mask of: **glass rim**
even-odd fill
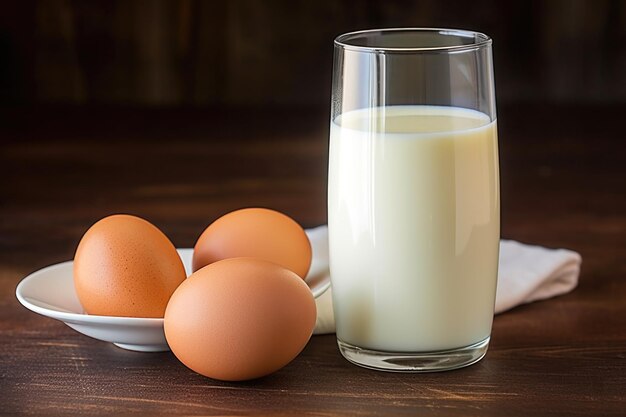
[[[446,28],[408,27],[394,28],[370,29],[354,31],[341,34],[334,39],[335,46],[345,49],[359,52],[378,53],[441,53],[464,52],[483,48],[492,44],[492,38],[484,33],[470,30]],[[429,32],[437,34],[441,36],[456,36],[464,38],[474,38],[473,42],[466,44],[459,44],[443,46],[421,47],[417,46],[403,47],[363,46],[350,43],[350,40],[358,36],[368,36],[368,35],[389,33],[390,32],[420,32],[424,33]]]

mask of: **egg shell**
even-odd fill
[[[156,318],[163,317],[170,296],[186,277],[183,264],[173,244],[158,228],[141,218],[129,215],[114,215],[102,219],[93,225],[83,236],[76,251],[74,262],[74,284],[79,301],[88,314],[97,315]]]
[[[253,257],[267,260],[283,266],[293,271],[301,277],[305,278],[311,265],[312,251],[308,237],[300,225],[288,216],[273,210],[261,208],[248,208],[231,212],[214,221],[200,236],[194,248],[192,266],[194,272],[202,267],[220,260],[237,257]]]
[[[316,319],[316,305],[309,288],[294,272],[270,262],[253,258],[232,258],[216,262],[195,272],[175,291],[167,307],[164,320],[165,335],[171,350],[182,363],[196,372],[210,378],[228,381],[238,381],[258,378],[276,371],[289,363],[302,351],[312,334]]]

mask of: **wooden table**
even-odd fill
[[[88,226],[101,217],[118,211],[141,215],[158,225],[180,247],[190,247],[203,228],[220,214],[244,206],[267,206],[286,212],[308,227],[326,222],[327,113],[316,109],[147,110],[125,109],[4,109],[1,133],[0,176],[0,413],[81,414],[339,415],[397,414],[418,415],[626,415],[626,168],[623,121],[626,106],[580,106],[558,107],[526,103],[500,108],[503,236],[546,246],[571,248],[582,254],[583,264],[579,287],[569,295],[516,308],[495,318],[491,346],[486,358],[470,368],[438,374],[398,374],[370,371],[351,365],[340,356],[333,336],[314,336],[300,356],[285,368],[263,379],[242,383],[226,383],[201,377],[179,363],[171,353],[135,353],[83,336],[61,323],[30,312],[18,304],[13,290],[23,276],[43,266],[72,258],[77,243]]]

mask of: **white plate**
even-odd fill
[[[83,311],[75,292],[73,280],[73,261],[68,261],[46,267],[25,277],[16,288],[16,295],[21,304],[33,312],[61,321],[82,334],[104,341],[111,342],[121,348],[137,351],[152,352],[169,350],[164,334],[162,318],[142,318],[88,315]],[[311,267],[306,281],[316,299],[330,287],[327,258],[322,251],[316,251],[316,242],[312,238],[313,258]],[[189,276],[191,269],[192,249],[177,249]],[[321,254],[316,257],[316,252]]]

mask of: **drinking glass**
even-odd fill
[[[418,28],[402,28],[361,31],[344,34],[335,39],[330,134],[328,206],[330,263],[337,341],[342,355],[355,364],[374,369],[411,372],[438,371],[459,368],[479,361],[486,353],[490,338],[496,290],[500,226],[498,154],[491,39],[484,34],[465,30]]]

